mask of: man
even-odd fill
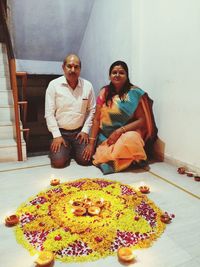
[[[59,168],[65,167],[69,164],[72,154],[79,165],[88,165],[89,161],[84,159],[82,155],[84,149],[88,142],[88,135],[92,122],[93,117],[95,110],[95,96],[92,84],[88,81],[79,77],[81,70],[81,62],[78,56],[74,54],[70,54],[64,59],[62,67],[65,75],[50,82],[46,91],[45,106],[45,116],[48,129],[52,133],[53,139],[50,148],[50,158],[52,167]]]

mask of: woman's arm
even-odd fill
[[[129,123],[124,126],[121,127],[116,130],[111,134],[107,140],[107,144],[110,145],[114,144],[122,134],[128,131],[136,131],[143,132],[143,131],[145,127],[145,115],[142,106],[141,102],[139,102],[138,106],[135,112],[134,113],[133,117],[131,118]]]
[[[121,128],[124,128],[125,130],[126,131],[133,131],[142,130],[144,129],[146,124],[145,121],[146,121],[144,111],[142,107],[141,101],[140,101],[136,110],[134,113],[133,117],[130,119],[130,123],[129,123]]]

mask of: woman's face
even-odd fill
[[[127,75],[125,70],[124,69],[121,65],[117,65],[119,66],[115,66],[112,70],[110,75],[110,79],[114,86],[115,86],[116,90],[120,90],[123,86],[125,83],[127,79]]]

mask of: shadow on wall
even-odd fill
[[[165,148],[165,144],[158,136],[158,138],[154,144],[154,158],[158,161],[164,161],[164,154]]]

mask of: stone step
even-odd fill
[[[0,126],[8,126],[13,125],[13,121],[1,121],[0,119]],[[22,125],[21,120],[20,122],[20,128]]]
[[[0,51],[0,61],[1,65],[3,61],[4,62],[8,62],[8,58],[6,52],[1,52],[1,49]],[[8,63],[6,63],[6,64],[7,64]]]
[[[15,132],[16,133],[14,125],[0,125],[0,140],[12,138],[10,139],[14,139],[15,135],[16,136]]]
[[[5,140],[0,140],[0,162],[9,162],[18,161],[17,150],[17,145],[15,140],[13,139],[3,139]],[[24,141],[22,144],[23,161],[27,159],[26,149],[26,145]]]
[[[12,90],[0,90],[0,106],[9,105],[13,105],[13,99]]]
[[[6,53],[7,49],[6,51],[6,45],[4,43],[0,43],[0,53]]]
[[[0,121],[14,121],[14,106],[4,105],[6,106],[0,106]]]
[[[0,140],[7,139],[15,139],[16,137],[16,131],[15,124],[11,125],[13,124],[7,125],[7,124],[5,125],[0,125]],[[21,130],[21,138],[23,141],[23,133]]]
[[[3,77],[0,77],[0,90],[11,90],[10,81],[9,77],[5,77],[7,76]]]
[[[0,65],[2,68],[2,65],[5,65],[5,67],[4,67],[7,72],[9,70],[8,63],[8,59],[6,54],[1,54],[0,52]],[[0,71],[1,73],[3,69],[1,68]]]
[[[0,78],[4,78],[9,79],[10,75],[9,76],[9,71],[4,68],[4,67],[5,66],[0,64],[0,69],[2,69],[2,71],[0,71]]]
[[[0,67],[0,73],[5,72],[3,71],[9,72],[9,68],[7,54],[3,53],[3,55],[0,51],[0,65],[1,69]]]
[[[0,43],[0,48],[0,162],[9,162],[18,161],[17,150],[17,144],[15,138],[16,135],[15,124],[13,124],[14,118],[14,113],[13,98],[10,83],[9,71],[7,53],[5,44]],[[23,133],[21,133],[23,161],[27,159],[26,148],[26,144],[23,139]]]

